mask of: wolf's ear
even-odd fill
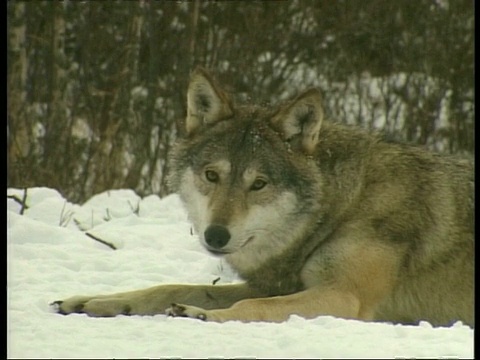
[[[322,104],[322,98],[320,92],[316,89],[310,89],[297,97],[290,103],[279,111],[272,119],[272,124],[282,135],[284,139],[289,141],[301,148],[301,150],[307,154],[312,154],[318,142],[320,130],[324,115]]]
[[[189,135],[200,127],[206,124],[211,124],[229,117],[233,115],[233,110],[231,102],[226,93],[221,89],[217,85],[213,79],[207,71],[201,67],[197,67],[192,74],[189,85],[187,95],[187,107],[186,130]]]

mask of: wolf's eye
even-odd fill
[[[256,179],[253,183],[250,188],[250,190],[256,191],[260,190],[266,186],[267,184],[267,182],[265,180],[261,179]]]
[[[217,183],[219,179],[219,176],[217,172],[211,170],[207,170],[206,172],[205,170],[205,176],[208,181],[213,183]]]

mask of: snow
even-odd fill
[[[48,303],[74,295],[116,292],[148,287],[162,283],[210,283],[220,276],[219,284],[241,281],[221,259],[208,255],[192,233],[186,215],[177,196],[171,195],[162,199],[153,195],[142,199],[130,190],[113,190],[95,196],[83,205],[69,203],[54,189],[30,187],[27,191],[27,209],[20,215],[20,204],[9,197],[14,195],[21,200],[25,192],[21,189],[7,189],[7,358],[220,358],[225,357],[274,358],[346,358],[350,357],[383,358],[459,358],[473,358],[474,330],[459,322],[448,328],[434,328],[424,321],[418,326],[407,326],[382,323],[367,323],[324,316],[309,320],[294,316],[280,324],[260,322],[246,324],[233,321],[222,324],[162,316],[119,316],[115,318],[92,318],[79,314],[64,316],[55,313]],[[118,250],[113,250],[85,235],[85,231],[113,244]]]

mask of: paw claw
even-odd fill
[[[185,306],[180,305],[175,303],[171,303],[171,308],[170,306],[167,310],[166,308],[166,314],[169,316],[177,317],[178,316],[182,317],[186,317],[185,310],[186,310]]]
[[[187,317],[201,320],[206,322],[207,317],[203,309],[197,308],[192,306],[188,306],[172,303],[170,307],[164,311],[167,316],[178,317]]]
[[[58,300],[50,303],[49,306],[53,307],[56,312],[63,315],[66,315],[61,308],[63,301],[59,300]]]
[[[56,300],[58,301],[54,301],[49,304],[49,306],[51,306],[55,308],[57,310],[58,310],[63,302],[62,300]]]

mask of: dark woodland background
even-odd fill
[[[46,186],[57,189],[70,201],[83,202],[93,195],[108,189],[131,188],[141,196],[153,193],[164,195],[165,158],[176,136],[182,133],[189,73],[197,63],[211,69],[239,101],[277,102],[311,86],[318,86],[323,91],[327,114],[337,120],[369,127],[380,127],[396,138],[447,153],[474,154],[474,0],[405,0],[399,1],[365,0],[211,1],[11,1],[7,1],[7,93],[8,187]]]

